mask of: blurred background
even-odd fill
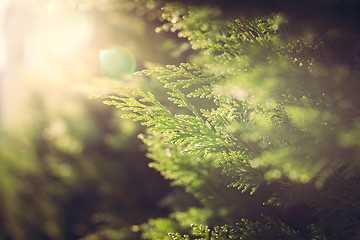
[[[145,149],[137,135],[145,130],[139,124],[120,118],[121,112],[103,104],[101,100],[90,98],[124,87],[140,87],[161,94],[158,84],[148,79],[131,76],[134,71],[161,64],[176,64],[185,60],[189,53],[190,46],[169,33],[156,33],[154,29],[161,24],[159,6],[153,1],[109,0],[73,0],[0,0],[0,217],[0,239],[140,239],[137,225],[153,217],[166,216],[179,199],[190,201],[181,189],[172,189],[159,173],[148,167]]]

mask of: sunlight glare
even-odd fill
[[[70,53],[72,49],[75,50],[84,46],[87,44],[91,36],[92,30],[92,26],[88,17],[83,13],[73,10],[65,10],[61,11],[56,11],[51,14],[48,23],[43,27],[43,31],[41,35],[43,41],[48,49],[52,52],[58,55],[62,55],[66,53]]]

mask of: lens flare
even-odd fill
[[[77,12],[73,11],[70,11],[62,13],[62,15],[58,16],[62,26],[59,26],[59,36],[61,40],[68,44],[76,45],[80,44],[86,40],[89,30],[89,19],[85,16],[87,15]]]
[[[37,31],[31,36],[32,46],[39,46],[41,51],[45,50],[53,55],[62,57],[71,54],[75,51],[84,47],[89,43],[93,33],[93,24],[90,17],[83,13],[72,10],[65,9],[61,10],[55,10],[47,12],[45,16],[40,16],[42,20],[35,29]]]
[[[102,75],[107,78],[119,80],[125,82],[129,80],[132,76],[135,71],[136,67],[136,59],[134,54],[129,50],[125,48],[111,48],[100,51],[100,64]]]
[[[58,13],[53,16],[52,20],[54,20],[53,25],[55,31],[52,36],[54,38],[63,43],[63,45],[76,47],[81,46],[87,43],[91,30],[91,26],[88,17],[84,14],[79,12],[73,11],[64,11]]]

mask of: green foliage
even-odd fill
[[[173,233],[166,237],[163,232],[171,232],[180,223],[173,219],[151,220],[143,229],[145,238],[157,239],[356,239],[359,235],[360,220],[359,185],[359,107],[358,82],[360,74],[358,56],[332,50],[333,38],[310,30],[305,30],[295,34],[290,29],[296,22],[289,16],[274,12],[266,16],[226,18],[219,8],[212,6],[185,6],[178,3],[164,5],[162,18],[168,21],[155,30],[176,32],[179,37],[187,38],[195,51],[188,63],[183,63],[178,66],[170,65],[136,73],[145,78],[158,78],[167,92],[169,102],[141,89],[128,89],[109,96],[103,96],[105,103],[130,112],[122,116],[139,122],[148,127],[146,134],[140,135],[147,147],[150,158],[154,160],[150,165],[176,184],[184,187],[198,198],[203,208],[211,213],[187,234]],[[307,219],[298,218],[292,210],[304,205],[302,216],[306,215]],[[347,49],[350,42],[338,37],[336,45]],[[354,48],[360,44],[356,34],[349,31],[346,36],[353,34],[351,43]],[[238,195],[232,195],[226,186],[239,188]],[[196,216],[187,213],[186,220],[196,224]],[[274,207],[262,206],[266,202]],[[328,27],[329,34],[334,30]],[[266,215],[265,220],[260,214]]]
[[[249,240],[254,239],[291,239],[298,240],[302,239],[301,235],[284,224],[253,222],[243,219],[242,221],[233,226],[226,225],[219,227],[210,228],[206,226],[197,225],[193,225],[193,233],[191,237],[189,235],[185,235],[182,237],[179,233],[169,235],[173,238],[171,239],[181,240],[200,239],[205,240],[220,239],[218,240],[239,239]]]
[[[152,219],[146,224],[142,224],[141,228],[143,231],[143,237],[146,239],[174,239],[169,232],[178,232],[174,235],[178,235],[180,236],[179,232],[185,232],[189,230],[189,226],[195,224],[193,223],[200,224],[204,224],[207,218],[211,216],[211,212],[207,209],[195,208],[191,208],[185,212],[176,212],[171,214],[169,219],[164,218]]]

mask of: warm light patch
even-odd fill
[[[60,55],[71,52],[71,51],[79,48],[85,46],[88,42],[92,32],[92,25],[89,19],[85,14],[78,11],[72,10],[60,10],[50,13],[49,20],[46,24],[43,25],[43,31],[38,35],[43,41],[45,46],[54,53]]]

